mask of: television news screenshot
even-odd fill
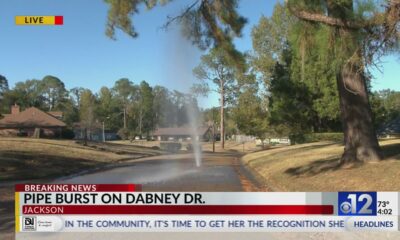
[[[400,0],[61,0],[0,0],[0,239],[35,240],[183,239],[400,239]]]

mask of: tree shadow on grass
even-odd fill
[[[289,168],[284,172],[292,176],[312,176],[325,172],[338,170],[340,167],[339,161],[339,157],[331,157],[333,158],[318,160],[302,166],[291,168]]]
[[[283,155],[292,155],[300,153],[305,151],[309,151],[318,149],[322,149],[325,147],[332,146],[340,143],[332,142],[327,142],[329,143],[317,144],[309,146],[303,146],[299,148],[294,148],[296,149],[290,148],[284,149],[275,153],[272,153],[268,156]],[[272,147],[271,149],[273,149]]]
[[[0,222],[0,233],[4,234],[13,232],[14,228],[14,222],[15,218],[14,213],[14,201],[0,201],[1,206],[0,209],[0,213],[1,217]]]
[[[284,172],[287,174],[293,176],[314,176],[326,172],[331,171],[335,171],[341,169],[341,166],[339,162],[340,157],[336,156],[334,157],[318,160],[312,162],[299,167],[289,168]],[[385,159],[391,158],[392,159],[400,160],[400,144],[397,143],[395,144],[386,145],[381,147],[384,153]],[[360,164],[356,164],[351,168],[356,168],[360,166]]]
[[[400,143],[395,143],[397,144],[393,144],[382,146],[383,154],[384,152],[385,159],[389,158],[393,158],[399,160],[400,160]]]
[[[102,162],[88,160],[83,158],[74,158],[43,153],[39,154],[35,153],[35,154],[25,152],[7,151],[2,151],[0,158],[0,181],[10,181],[30,179],[41,179],[59,177],[79,172],[91,168],[106,164]]]

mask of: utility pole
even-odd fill
[[[126,108],[124,105],[123,115],[124,113],[124,129],[126,129]]]
[[[221,148],[224,149],[225,143],[225,137],[224,120],[224,113],[225,99],[224,85],[225,87],[224,80],[222,79],[220,79],[220,122],[220,136],[221,134],[220,140],[221,144]]]
[[[103,142],[106,142],[105,133],[105,120],[103,120],[102,123],[102,130]],[[109,117],[109,116],[105,118],[107,119],[111,118]]]
[[[212,108],[212,133],[213,149],[213,154],[215,151],[215,125],[214,118],[215,120],[214,112],[215,114],[214,109],[215,108]]]
[[[103,142],[105,142],[105,123],[103,120],[102,124],[102,128]]]
[[[215,125],[213,120],[212,123],[212,134],[213,148],[213,154],[215,151]]]

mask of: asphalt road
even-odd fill
[[[219,192],[226,191],[257,191],[259,190],[248,177],[238,160],[240,156],[236,152],[231,153],[203,153],[202,158],[202,166],[196,167],[193,154],[180,154],[157,156],[133,160],[129,162],[125,162],[122,166],[106,169],[101,169],[95,172],[66,177],[54,180],[52,183],[104,183],[108,184],[117,183],[127,183],[142,184],[142,191],[215,191]],[[14,215],[13,186],[1,188],[2,199],[0,209],[0,239],[14,239]],[[3,197],[7,195],[6,199]]]
[[[253,182],[248,179],[245,170],[241,167],[238,159],[239,155],[235,153],[204,153],[202,157],[202,165],[197,168],[192,154],[185,154],[150,157],[132,161],[123,166],[70,178],[62,179],[63,183],[127,183],[142,184],[142,191],[215,191],[219,192],[224,191],[253,191],[257,190]]]

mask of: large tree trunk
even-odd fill
[[[337,84],[338,88],[342,123],[343,124],[344,140],[345,145],[343,154],[340,161],[343,164],[352,164],[358,162],[365,162],[378,161],[383,158],[378,142],[376,134],[373,127],[371,110],[368,98],[368,93],[366,83],[366,79],[363,73],[359,71],[358,67],[351,64],[345,64],[337,78]]]
[[[126,108],[124,105],[123,114],[123,119],[124,129],[128,128],[127,127],[126,120]]]
[[[326,2],[328,17],[323,13],[319,13],[303,11],[298,11],[289,5],[290,11],[296,16],[303,20],[322,23],[333,27],[334,33],[337,34],[337,41],[340,37],[340,43],[335,45],[333,56],[336,60],[344,60],[337,77],[337,85],[339,93],[341,116],[343,127],[345,149],[340,161],[343,164],[350,164],[358,162],[365,162],[378,161],[383,158],[381,150],[379,146],[376,134],[373,128],[371,110],[368,98],[368,94],[364,69],[359,65],[362,61],[362,57],[361,49],[362,39],[358,39],[358,31],[363,31],[359,28],[364,24],[357,24],[350,21],[353,19],[353,8],[354,4],[353,0],[344,0],[340,1],[328,0]]]

